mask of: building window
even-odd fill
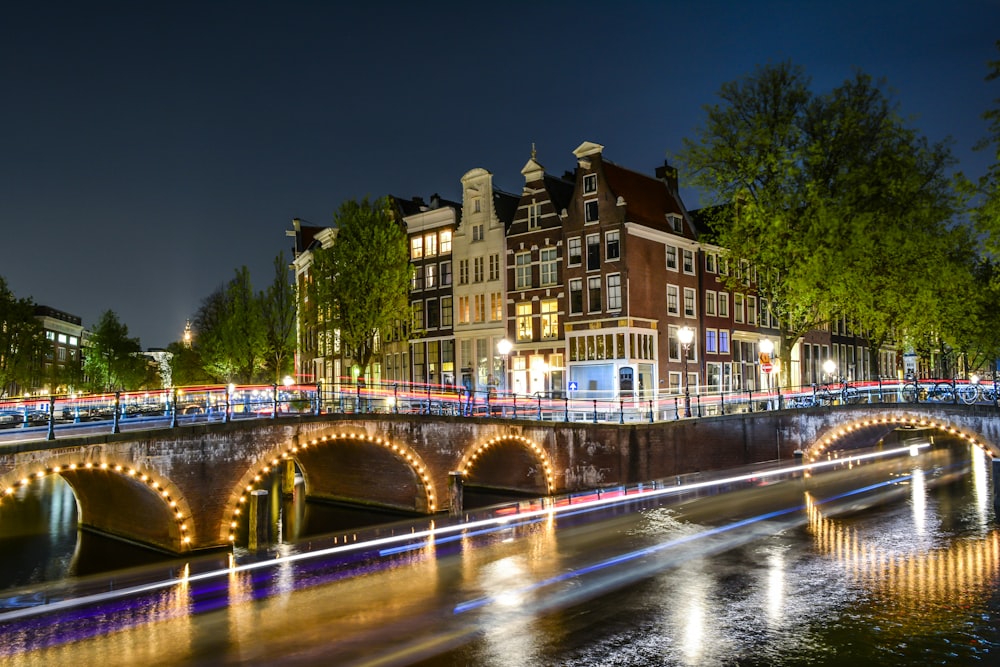
[[[598,221],[598,203],[596,199],[584,202],[585,216],[585,223],[592,223]]]
[[[441,328],[450,328],[453,324],[453,297],[441,297]]]
[[[602,301],[601,294],[601,279],[599,276],[588,278],[588,312],[593,313],[601,312]]]
[[[425,310],[426,314],[426,325],[428,329],[437,329],[439,325],[440,316],[440,312],[438,308],[438,299],[428,299],[426,302],[426,306]]]
[[[558,261],[556,248],[551,247],[541,249],[540,254],[540,278],[542,287],[557,284],[557,269]]]
[[[729,295],[725,292],[720,292],[718,295],[718,316],[724,318],[729,318]]]
[[[708,353],[713,353],[713,354],[717,352],[717,331],[713,329],[707,329],[705,333],[706,333],[706,341],[705,352]]]
[[[531,256],[530,252],[520,252],[515,255],[515,289],[527,289],[531,287]]]
[[[716,256],[711,253],[705,253],[705,269],[706,273],[716,273]]]
[[[414,267],[414,271],[411,277],[411,290],[422,290],[424,286],[424,266],[422,265]]]
[[[468,259],[460,259],[459,278],[459,284],[464,285],[468,284],[469,280],[469,264]]]
[[[719,330],[718,335],[718,342],[719,340],[718,350],[720,354],[728,354],[730,351],[730,335],[728,330]]]
[[[486,311],[485,304],[486,298],[485,294],[476,294],[474,297],[474,305],[473,322],[484,322],[486,319]]]
[[[579,266],[582,262],[582,246],[580,237],[568,239],[567,249],[568,247],[568,266]]]
[[[600,266],[600,235],[598,234],[587,235],[587,271],[599,270]]]
[[[685,317],[693,318],[696,314],[696,309],[695,305],[696,301],[696,290],[692,288],[684,288],[684,313]]]
[[[706,291],[705,296],[705,316],[716,316],[716,302],[717,296],[715,291]]]
[[[475,263],[473,264],[474,272],[473,279],[474,283],[479,283],[483,281],[484,273],[484,257],[475,257],[473,261]]]
[[[470,300],[469,296],[459,296],[459,318],[458,320],[460,324],[468,324],[470,321],[471,310],[470,312]]]
[[[534,229],[539,226],[541,214],[541,205],[534,202],[528,206],[528,229]]]
[[[622,306],[621,297],[621,279],[620,274],[607,275],[608,310],[612,312],[621,310]]]
[[[760,326],[763,328],[772,328],[773,324],[770,317],[770,312],[768,306],[768,301],[764,298],[759,298],[759,308]],[[845,335],[847,332],[845,328]]]
[[[593,193],[597,191],[597,178],[596,174],[588,174],[584,176],[583,182],[585,194]]]
[[[477,213],[481,212],[481,200],[478,196],[472,199],[473,207],[473,212]]]
[[[667,313],[670,315],[679,315],[679,288],[675,285],[671,285],[667,284]]]
[[[412,237],[411,240],[411,259],[419,259],[423,257],[423,239],[420,237]]]
[[[425,283],[427,288],[430,289],[437,286],[437,264],[427,264],[425,267]]]
[[[411,303],[411,328],[416,331],[423,329],[424,324],[423,320],[424,310],[423,301],[415,301]]]
[[[472,229],[473,233],[473,242],[484,240],[484,226],[481,222],[480,224],[473,225]]]
[[[748,296],[746,300],[747,312],[747,324],[754,325],[758,325],[757,314],[757,300],[755,296]]]
[[[541,320],[541,335],[542,339],[554,339],[558,338],[558,303],[556,299],[544,300],[540,302]]]
[[[499,279],[500,262],[500,258],[499,254],[491,254],[489,258],[489,281],[495,281]]]
[[[436,233],[430,233],[425,236],[424,245],[424,253],[426,257],[437,256],[437,237]]]
[[[676,271],[678,267],[677,262],[677,248],[668,244],[666,247],[666,265],[667,269],[671,270]]]
[[[446,261],[440,263],[440,284],[443,286],[448,286],[452,285],[452,265],[451,261]]]
[[[490,302],[490,319],[493,321],[499,321],[503,319],[503,297],[501,292],[491,293]]]
[[[451,252],[452,246],[452,230],[445,230],[440,233],[440,252],[443,254]]]
[[[668,218],[674,232],[679,234],[683,233],[683,227],[682,220],[680,216],[672,215],[668,215]]]
[[[606,261],[613,261],[620,258],[620,239],[618,231],[606,232],[605,238],[606,248]]]
[[[695,273],[694,266],[694,255],[692,251],[684,248],[683,253],[683,269],[684,273],[692,275]]]
[[[517,341],[528,341],[532,340],[532,306],[530,301],[517,304],[517,314],[516,318],[517,332]]]
[[[570,306],[570,314],[582,314],[583,310],[583,296],[582,279],[571,279],[569,282]]]
[[[734,321],[738,323],[744,323],[744,296],[741,294],[733,294],[733,313]]]

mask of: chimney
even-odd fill
[[[669,165],[669,163],[665,160],[663,166],[657,167],[655,171],[656,177],[665,183],[670,191],[674,194],[678,194],[678,189],[679,185],[678,180],[678,174],[677,169]]]
[[[434,193],[430,199],[430,209],[438,209],[441,205],[441,199],[439,193]]]

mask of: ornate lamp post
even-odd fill
[[[694,336],[694,330],[688,326],[684,326],[679,329],[677,333],[679,341],[682,347],[683,369],[684,407],[684,417],[691,417],[690,402],[690,396],[688,376],[688,359],[690,347]]]

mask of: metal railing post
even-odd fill
[[[120,425],[119,421],[120,413],[120,391],[116,391],[115,394],[114,410],[113,419],[113,428],[112,433],[120,433]]]
[[[518,415],[517,410],[517,395],[515,392],[513,395],[513,419],[517,419]]]
[[[653,400],[651,398],[649,401],[649,422],[651,423],[655,422],[654,421]]]
[[[170,428],[176,428],[178,424],[177,390],[175,386],[171,391],[171,401],[170,405],[171,419]]]
[[[47,440],[54,440],[55,438],[54,424],[55,420],[54,414],[55,400],[55,396],[49,396],[49,407]]]
[[[564,421],[569,423],[569,399],[568,395],[564,395]]]
[[[538,422],[542,420],[541,397],[541,392],[536,393],[537,403],[537,416]]]
[[[271,418],[274,419],[276,418],[278,410],[278,386],[275,382],[272,386],[272,398],[273,396],[272,413]]]
[[[675,420],[679,420],[678,399],[675,395],[674,400],[675,416]]]
[[[597,412],[597,399],[593,399],[593,423],[598,423]]]
[[[620,424],[624,424],[623,400],[621,397],[620,400],[620,418],[619,422]]]

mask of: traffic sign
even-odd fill
[[[571,391],[577,391],[578,389],[578,383],[575,381],[570,381],[568,384],[568,390]]]
[[[771,363],[762,363],[761,365],[761,369],[763,373],[768,374],[771,372],[773,367]]]

